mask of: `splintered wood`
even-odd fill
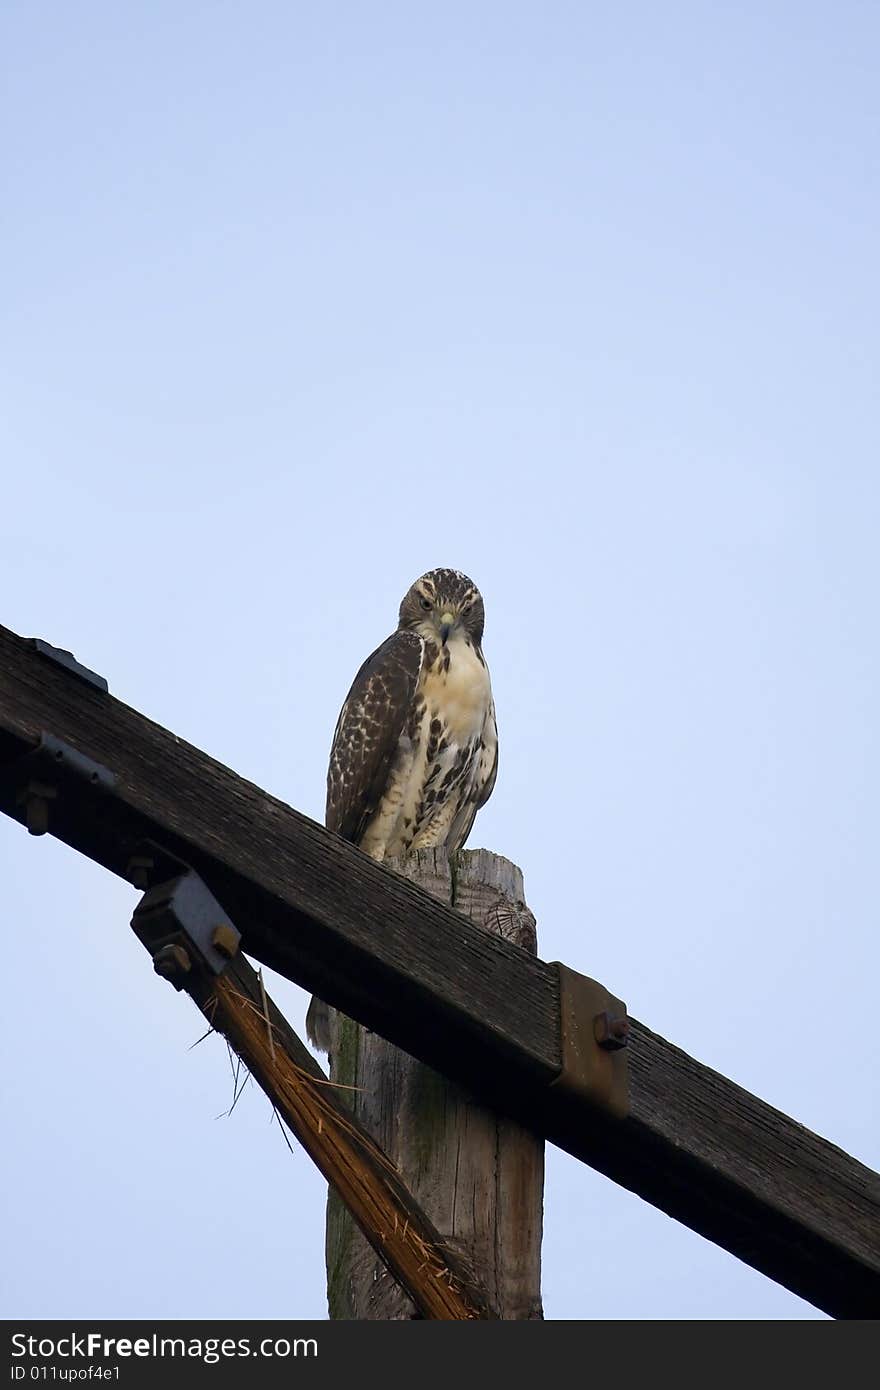
[[[461,1320],[487,1317],[484,1297],[408,1192],[398,1170],[340,1101],[341,1089],[330,1082],[266,994],[260,978],[240,953],[222,975],[193,988],[194,997],[215,1031],[222,1033],[273,1103],[277,1111],[344,1202],[367,1249],[374,1249],[380,1266],[391,1270],[406,1288],[421,1317],[442,1320]]]

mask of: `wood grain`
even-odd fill
[[[404,1175],[409,1191],[482,1289],[495,1316],[509,1321],[542,1317],[540,1289],[543,1204],[543,1140],[507,1117],[478,1103],[473,1094],[335,1010],[331,1015],[331,1077],[344,1085],[355,1115]],[[523,900],[522,874],[514,864],[484,850],[459,854],[453,875],[445,849],[419,851],[388,865],[441,901],[452,903],[473,922],[535,954],[535,921]],[[400,1320],[419,1316],[412,1300],[376,1258],[375,1253],[354,1226],[348,1209],[331,1189],[327,1220],[328,1301],[331,1318]]]

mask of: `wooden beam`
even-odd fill
[[[560,1067],[556,970],[500,940],[493,942],[452,910],[381,867],[347,843],[104,692],[72,676],[0,626],[0,761],[5,730],[8,752],[25,754],[45,729],[113,772],[117,782],[110,793],[74,779],[49,805],[49,831],[122,877],[145,839],[152,838],[201,874],[235,917],[247,923],[245,950],[390,1038],[398,1021],[443,1029],[442,1055],[451,1047],[465,1064],[471,1056],[471,1037],[495,1058],[509,1057],[539,1080],[550,1082]],[[2,809],[23,820],[14,785]],[[505,965],[504,981],[498,986],[494,973],[500,951]]]
[[[880,1176],[633,1021],[630,1045],[630,1104],[627,1119],[618,1119],[564,1087],[550,1087],[563,1064],[558,970],[483,931],[259,788],[46,657],[25,640],[0,627],[0,766],[0,809],[22,821],[26,771],[20,760],[46,730],[113,773],[111,788],[60,762],[47,812],[49,831],[118,874],[128,876],[146,838],[195,867],[235,918],[248,924],[244,945],[247,952],[331,1003],[603,1172],[835,1316],[876,1316],[880,1308]]]

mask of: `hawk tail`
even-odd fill
[[[317,1050],[329,1054],[330,1046],[330,1006],[314,995],[310,1002],[305,1021],[306,1033],[308,1039]]]

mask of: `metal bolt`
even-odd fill
[[[31,780],[17,794],[17,804],[23,807],[26,828],[31,835],[37,836],[47,834],[49,825],[49,801],[57,796],[57,789],[53,786]]]
[[[630,1033],[630,1023],[627,1017],[614,1017],[607,1010],[595,1015],[594,1024],[594,1034],[597,1044],[605,1050],[611,1051],[620,1050],[628,1045]]]
[[[240,935],[234,927],[226,923],[221,923],[215,929],[212,936],[212,944],[219,954],[230,961],[237,952],[240,939]]]
[[[25,821],[28,832],[35,837],[48,833],[48,801],[39,797],[29,797],[25,803]]]
[[[151,873],[155,866],[155,861],[152,855],[142,855],[136,854],[131,856],[127,862],[124,873],[126,878],[140,891],[149,889]]]
[[[176,984],[179,978],[189,972],[193,965],[187,952],[182,946],[173,943],[160,948],[153,957],[153,963],[156,973]]]

